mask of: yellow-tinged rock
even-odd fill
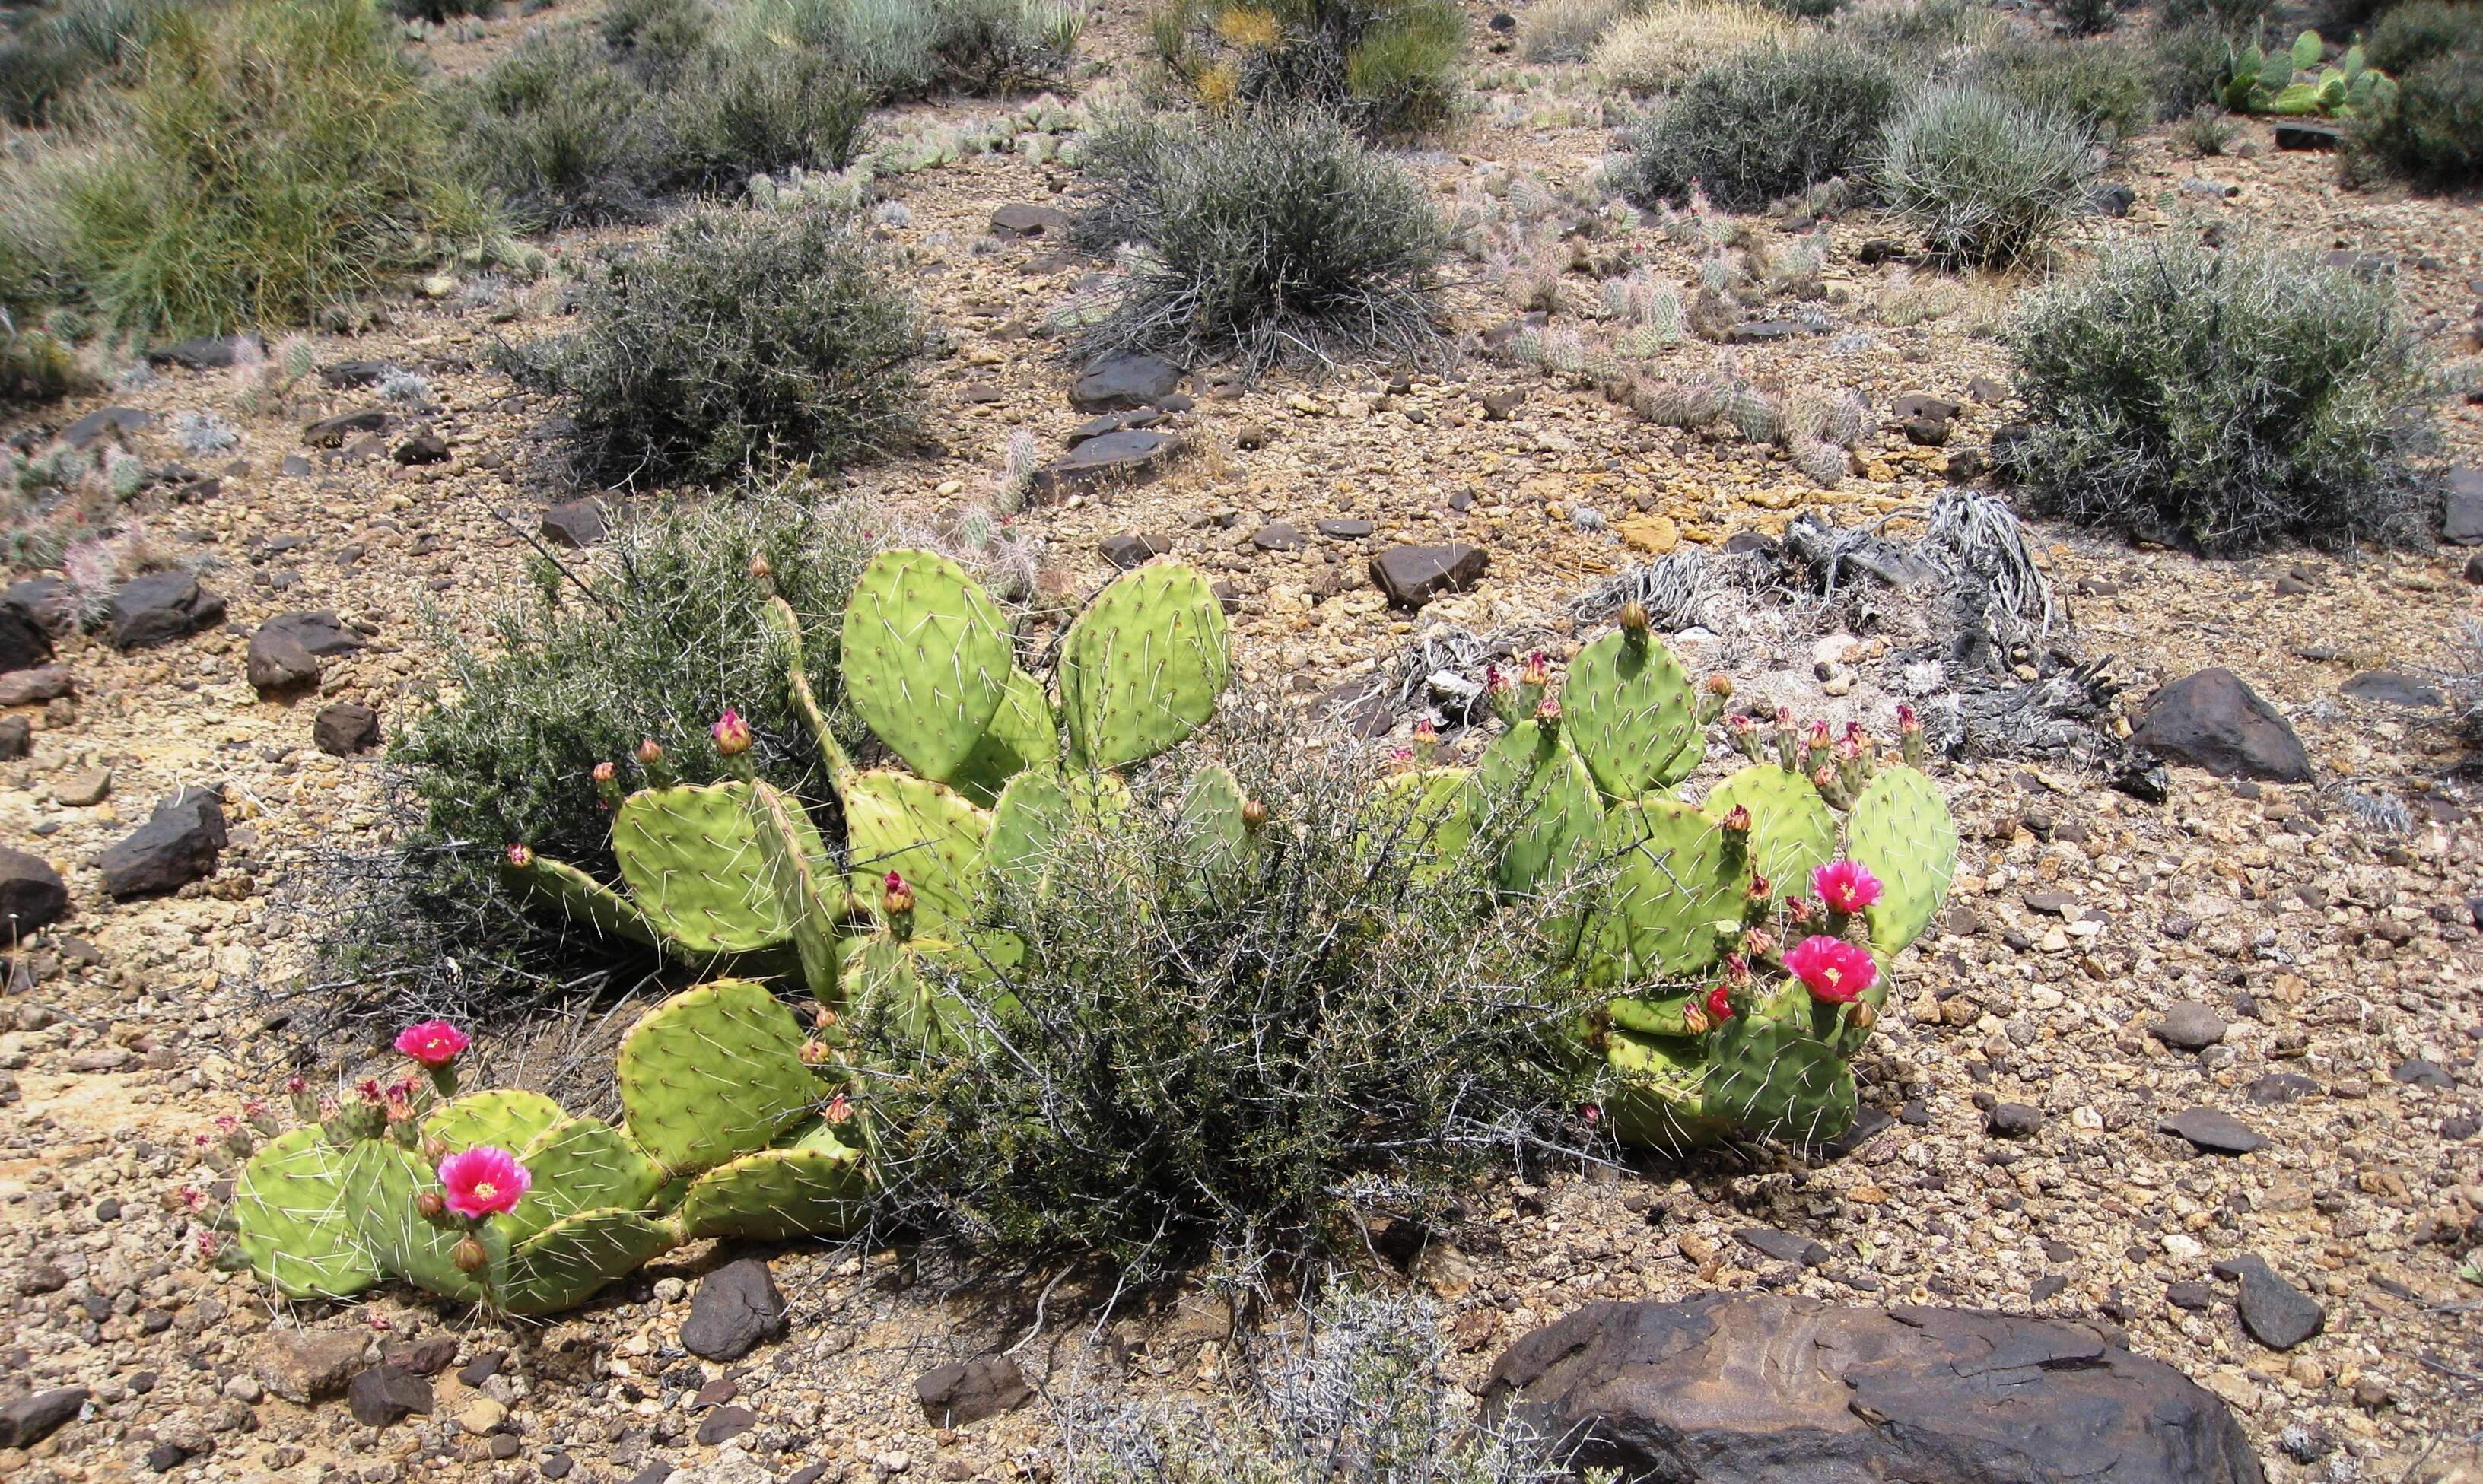
[[[1617,522],[1615,528],[1628,547],[1652,555],[1662,556],[1670,552],[1679,544],[1682,533],[1676,522],[1663,515],[1643,514]]]

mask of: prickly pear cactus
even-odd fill
[[[387,1139],[363,1139],[354,1144],[345,1176],[345,1191],[356,1233],[378,1270],[456,1301],[476,1302],[486,1297],[481,1278],[459,1269],[453,1254],[464,1233],[449,1226],[423,1218],[415,1204],[420,1193],[437,1187],[435,1174],[418,1153]]]
[[[1881,768],[1856,801],[1848,822],[1847,857],[1867,867],[1883,885],[1882,896],[1867,913],[1873,944],[1882,956],[1894,956],[1924,933],[1954,880],[1959,838],[1953,815],[1931,779],[1911,767]]]
[[[486,1146],[516,1152],[567,1120],[567,1115],[551,1099],[526,1090],[505,1089],[466,1094],[435,1111],[423,1122],[422,1132],[425,1141],[438,1140],[451,1153]]]
[[[1693,684],[1668,649],[1645,632],[1642,623],[1636,631],[1617,629],[1588,645],[1573,661],[1561,693],[1562,728],[1589,769],[1608,805],[1636,799],[1686,778],[1703,755],[1704,738]]]
[[[761,1151],[722,1164],[692,1180],[682,1198],[678,1217],[687,1237],[737,1236],[755,1240],[780,1240],[802,1234],[848,1232],[860,1223],[868,1205],[868,1185],[863,1154],[841,1141],[824,1122],[789,1147]]]
[[[1615,873],[1601,919],[1603,932],[1593,969],[1597,981],[1620,987],[1657,983],[1703,973],[1718,963],[1739,920],[1749,873],[1747,849],[1705,811],[1660,797],[1622,805],[1607,818],[1599,853],[1615,865]]]
[[[1159,755],[1190,736],[1212,714],[1230,675],[1227,624],[1220,605],[1204,577],[1187,567],[1165,566],[1136,570],[1112,582],[1076,620],[1063,639],[1057,679],[1072,762],[1084,770],[1111,770]]]
[[[695,958],[752,952],[783,946],[789,933],[767,857],[757,837],[761,822],[753,795],[765,786],[730,781],[708,785],[642,789],[626,797],[614,811],[611,845],[633,902],[668,938]],[[780,816],[796,832],[802,856],[824,866],[830,857],[808,814],[796,808]]]
[[[236,1178],[231,1210],[239,1247],[256,1271],[285,1298],[344,1298],[369,1287],[380,1278],[379,1270],[353,1229],[344,1178],[349,1152],[328,1142],[321,1128],[311,1126],[283,1132],[253,1155]]]
[[[515,1208],[498,1219],[512,1244],[522,1242],[562,1219],[581,1211],[612,1207],[639,1209],[649,1204],[664,1181],[664,1175],[626,1133],[593,1118],[566,1118],[518,1150],[518,1160],[533,1178],[527,1193]]]
[[[1361,822],[1361,860],[1378,851],[1411,852],[1408,878],[1418,884],[1436,884],[1456,869],[1472,839],[1476,786],[1467,769],[1422,766],[1382,779]]]
[[[1475,771],[1477,830],[1498,845],[1498,884],[1504,892],[1524,897],[1557,885],[1590,859],[1603,819],[1603,809],[1591,775],[1563,737],[1558,722],[1531,719],[1515,723],[1484,752]]]
[[[1836,858],[1837,820],[1809,780],[1772,762],[1745,767],[1719,783],[1704,801],[1703,813],[1720,820],[1737,807],[1748,810],[1751,823],[1749,848],[1752,868],[1780,891],[1801,890],[1815,869]]]
[[[504,1260],[495,1261],[492,1296],[500,1309],[517,1315],[540,1315],[573,1308],[682,1241],[678,1223],[633,1210],[600,1209],[579,1212],[559,1220],[526,1241],[509,1247]]]
[[[1040,681],[1021,670],[1012,670],[1001,705],[952,782],[971,802],[990,808],[1008,782],[1030,768],[1052,765],[1058,754],[1058,718]]]
[[[899,872],[915,895],[915,916],[923,935],[962,941],[974,936],[983,902],[987,867],[984,854],[993,816],[938,782],[891,770],[873,770],[849,777],[843,789],[852,894],[857,904],[876,914],[882,913],[888,872]],[[998,962],[1014,963],[1021,950],[1013,941],[995,938],[987,946]]]
[[[644,1016],[625,1034],[618,1055],[618,1083],[629,1136],[658,1167],[676,1173],[702,1170],[768,1147],[786,1126],[814,1110],[820,1097],[817,1079],[802,1060],[803,1034],[788,1011],[755,981],[723,979],[675,995]]]
[[[856,714],[915,771],[927,779],[948,782],[966,764],[998,712],[1008,686],[1013,658],[1006,625],[996,603],[957,564],[933,552],[891,549],[875,556],[862,573],[846,609],[841,647],[843,684]]]
[[[1703,1090],[1703,1111],[1726,1119],[1747,1133],[1809,1148],[1832,1140],[1852,1125],[1857,1094],[1849,1064],[1853,1049],[1842,1043],[1845,1020],[1840,1007],[1816,1001],[1798,985],[1788,985],[1761,1002],[1749,1014],[1732,1018],[1711,1036]]]

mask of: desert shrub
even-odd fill
[[[841,172],[852,162],[861,145],[873,93],[829,58],[808,49],[768,42],[715,48],[690,66],[662,103],[659,127],[664,183],[671,189],[712,189],[739,182],[756,173],[778,173],[795,166]]]
[[[251,322],[296,322],[437,257],[442,244],[481,236],[488,219],[476,197],[451,180],[445,131],[435,100],[397,51],[368,0],[250,0],[230,7],[167,11],[159,23],[135,86],[18,168],[20,202],[40,198],[56,216],[66,274],[121,326],[176,332],[221,332]]]
[[[2166,0],[2157,12],[2156,24],[2160,30],[2170,31],[2191,26],[2203,26],[2223,37],[2249,33],[2266,20],[2272,8],[2272,0]]]
[[[2350,133],[2348,167],[2359,174],[2382,170],[2429,190],[2461,190],[2483,182],[2483,49],[2431,57],[2399,78],[2395,95],[2373,118],[2356,122]]]
[[[534,586],[510,593],[484,635],[470,640],[442,623],[432,634],[443,663],[386,758],[404,804],[403,833],[382,855],[338,879],[346,895],[321,911],[323,956],[333,973],[366,985],[397,985],[426,1004],[453,994],[460,1013],[568,975],[625,945],[565,942],[546,920],[521,913],[500,888],[500,851],[519,840],[610,879],[609,822],[589,781],[595,763],[627,759],[643,737],[657,740],[686,782],[713,782],[721,762],[707,742],[709,723],[729,704],[752,723],[759,775],[805,798],[828,795],[817,749],[787,702],[784,656],[767,639],[747,568],[761,554],[806,626],[806,648],[818,667],[822,702],[857,742],[833,686],[836,635],[855,578],[872,551],[871,515],[800,480],[731,500],[674,506],[622,524],[594,555],[569,561],[576,581],[545,568]]]
[[[1374,134],[1402,135],[1434,129],[1455,115],[1459,91],[1455,68],[1465,33],[1464,12],[1449,0],[1171,0],[1151,21],[1152,47],[1167,77],[1216,112],[1287,112],[1309,108],[1332,113]]]
[[[1081,28],[1080,12],[1042,0],[758,0],[736,15],[736,31],[745,44],[772,37],[817,48],[884,101],[905,101],[948,93],[990,94],[1033,90],[1063,78]]]
[[[653,126],[653,103],[644,83],[613,64],[603,42],[580,29],[533,31],[464,91],[457,148],[467,175],[505,199],[515,213],[527,222],[553,226],[624,218],[640,213],[654,181],[659,143]]]
[[[971,994],[983,1034],[885,1078],[872,1100],[888,1205],[912,1224],[954,1232],[995,1257],[1093,1251],[1141,1280],[1215,1252],[1246,1271],[1263,1259],[1312,1265],[1363,1251],[1360,1210],[1436,1221],[1466,1176],[1538,1146],[1589,1093],[1541,1053],[1554,1025],[1586,1007],[1532,937],[1539,921],[1477,915],[1491,871],[1483,846],[1448,850],[1419,828],[1374,830],[1368,806],[1383,766],[1364,752],[1305,751],[1271,710],[1211,740],[1244,793],[1268,811],[1260,845],[1234,857],[1211,854],[1178,807],[1183,762],[1136,782],[1134,806],[1066,825],[1034,869],[1005,873],[992,919],[1024,938],[1024,960]],[[855,1017],[847,1024],[877,1065],[903,1067],[907,1032]]]
[[[92,78],[126,80],[146,51],[164,16],[174,8],[171,0],[70,0],[36,14],[0,41],[0,115],[21,127],[50,121],[58,105]]]
[[[1883,200],[1918,225],[1935,256],[1980,267],[2008,266],[2040,248],[2081,205],[2099,170],[2099,152],[2088,128],[2062,109],[2026,105],[1979,88],[1939,85],[1888,122],[1875,167]]]
[[[1723,64],[1738,53],[1755,46],[1789,43],[1801,33],[1781,13],[1743,0],[1668,0],[1618,23],[1593,53],[1592,64],[1597,79],[1607,88],[1633,93],[1667,93],[1676,90],[1705,68]]]
[[[2230,117],[2211,107],[2203,107],[2174,125],[2170,134],[2176,148],[2187,155],[2202,158],[2223,155],[2231,146],[2238,131]]]
[[[487,13],[496,6],[499,0],[387,0],[387,6],[393,13],[411,20],[423,20],[436,24],[442,23],[452,17]]]
[[[2224,32],[2206,23],[2197,22],[2156,32],[2150,43],[2157,118],[2177,118],[2204,108],[2220,108],[2224,88],[2230,75],[2237,46]]]
[[[2365,44],[2365,64],[2395,76],[2406,75],[2432,59],[2463,53],[2483,53],[2483,3],[2447,3],[2443,0],[2418,0],[2389,12],[2373,29]]]
[[[1858,166],[1895,107],[1900,83],[1895,67],[1865,50],[1835,39],[1818,39],[1788,47],[1759,46],[1703,70],[1667,106],[1623,133],[1630,158],[1621,182],[1642,204],[1681,199],[1697,183],[1718,203],[1733,209],[1753,209]]]
[[[1228,1403],[1211,1408],[1192,1402],[1146,1406],[1073,1403],[1058,1412],[1061,1460],[1055,1473],[1065,1484],[1549,1484],[1568,1476],[1562,1449],[1576,1440],[1550,1440],[1508,1419],[1482,1424],[1455,1394],[1432,1305],[1401,1292],[1334,1294],[1306,1316],[1308,1332],[1285,1351],[1258,1361],[1252,1386],[1235,1389]]]
[[[2119,24],[2120,14],[2118,0],[2055,0],[2053,11],[2064,30],[2071,36],[2096,36],[2111,30]]]
[[[1271,365],[1386,352],[1419,358],[1437,345],[1438,270],[1446,246],[1445,229],[1419,180],[1336,119],[1320,114],[1270,114],[1222,120],[1131,117],[1095,130],[1084,171],[1093,193],[1084,230],[1092,241],[1137,244],[1112,308],[1084,337],[1089,350],[1147,348],[1201,358],[1235,358],[1253,373]]]
[[[677,221],[651,247],[607,252],[586,290],[580,329],[521,358],[521,373],[572,397],[582,470],[606,483],[717,483],[769,458],[795,461],[825,469],[882,454],[908,440],[915,430],[912,370],[931,341],[917,307],[894,285],[894,271],[841,212],[805,203],[781,211],[701,208]]]
[[[2157,84],[2150,62],[2143,52],[2114,42],[2025,40],[1999,42],[1977,50],[1957,71],[1956,80],[1976,85],[2037,110],[2065,112],[2102,142],[2115,145],[2138,135],[2153,120],[2157,106]]]
[[[2108,248],[2091,269],[2041,291],[2010,332],[2035,431],[2012,457],[2034,507],[2077,522],[2214,552],[2242,551],[2291,540],[2328,547],[2420,535],[2433,503],[2408,464],[2431,439],[2427,364],[2389,284],[2368,282],[2308,254],[2247,246],[2219,251],[2157,238]]]
[[[1518,18],[1519,53],[1528,61],[1546,64],[1585,62],[1604,36],[1630,11],[1628,0],[1537,0]]]
[[[1997,11],[1978,0],[1882,0],[1846,13],[1837,30],[1856,43],[1878,54],[1909,53],[1931,60],[1944,53],[2001,40],[2007,29]]]
[[[1835,15],[1846,4],[1848,0],[1764,0],[1768,7],[1798,19],[1824,20]]]
[[[606,45],[645,81],[659,86],[669,85],[705,54],[717,18],[709,0],[615,0],[597,20],[599,32]]]

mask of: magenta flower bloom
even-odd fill
[[[476,1220],[511,1210],[530,1187],[531,1176],[509,1152],[493,1146],[482,1146],[447,1156],[438,1167],[448,1211],[464,1219]]]
[[[469,1047],[469,1040],[466,1034],[445,1020],[433,1020],[408,1026],[393,1042],[397,1051],[426,1068],[441,1068],[452,1062]]]
[[[1813,891],[1833,911],[1848,914],[1863,911],[1876,903],[1882,894],[1882,883],[1865,867],[1852,860],[1839,860],[1814,869],[1812,879]]]
[[[719,753],[729,756],[737,755],[748,751],[752,743],[752,732],[748,724],[735,710],[728,708],[710,729]]]
[[[1837,1004],[1853,1003],[1876,982],[1878,971],[1876,964],[1866,949],[1825,935],[1809,937],[1784,953],[1783,962],[1817,999]]]

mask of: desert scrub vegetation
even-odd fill
[[[0,117],[20,127],[51,122],[56,107],[93,78],[127,75],[143,56],[158,25],[174,7],[173,0],[69,0],[33,15],[0,41]]]
[[[439,1011],[472,1016],[627,951],[620,941],[582,942],[516,909],[497,871],[504,847],[517,839],[610,875],[609,818],[591,784],[594,768],[654,741],[685,782],[706,783],[721,775],[707,730],[729,699],[751,727],[759,775],[802,797],[824,796],[828,782],[817,752],[787,699],[785,655],[766,631],[747,569],[762,556],[803,624],[808,650],[833,658],[844,604],[875,543],[868,515],[798,477],[755,487],[735,498],[675,505],[622,524],[592,561],[537,569],[535,583],[509,593],[484,634],[471,640],[438,623],[431,633],[444,664],[387,759],[402,806],[403,833],[384,856],[338,874],[346,895],[323,915],[322,955],[328,973]],[[819,700],[853,738],[839,693],[823,684]]]
[[[1082,10],[1052,0],[749,0],[728,14],[727,29],[744,47],[764,40],[817,51],[881,102],[908,101],[948,93],[994,95],[1034,91],[1063,81],[1082,31]]]
[[[880,252],[867,244],[851,215],[826,205],[799,201],[775,210],[701,207],[671,223],[653,245],[605,251],[585,285],[579,328],[547,346],[517,355],[519,374],[571,399],[580,472],[608,485],[720,484],[769,462],[790,462],[825,471],[891,453],[915,437],[913,368],[933,347],[931,331]]]
[[[131,86],[82,94],[78,114],[8,168],[11,237],[56,269],[60,290],[90,301],[114,327],[142,331],[222,332],[253,323],[298,323],[439,259],[448,247],[483,240],[492,224],[481,199],[453,178],[445,131],[433,96],[400,54],[370,0],[242,0],[229,6],[173,9],[160,15]]]
[[[953,1232],[986,1254],[1028,1259],[1094,1251],[1140,1282],[1210,1257],[1255,1280],[1265,1265],[1349,1261],[1366,1247],[1365,1220],[1438,1221],[1473,1172],[1586,1138],[1574,1112],[1592,1083],[1544,1053],[1560,1024],[1592,1006],[1535,938],[1556,898],[1476,920],[1493,870],[1490,846],[1413,816],[1375,829],[1370,806],[1388,769],[1368,752],[1303,751],[1271,713],[1229,725],[1207,747],[1268,824],[1248,842],[1221,848],[1188,799],[1210,786],[1194,752],[1134,781],[1128,805],[1073,812],[1037,860],[1000,876],[993,921],[1024,943],[1024,956],[976,993],[975,1033],[927,1056],[908,1026],[855,1023],[868,1064],[903,1067],[872,1091],[887,1207],[910,1225]]]
[[[1936,86],[1914,101],[1887,124],[1874,167],[1884,203],[1916,225],[1936,259],[1987,269],[2011,266],[2042,249],[2058,228],[2080,209],[2100,168],[2102,153],[2086,126],[2060,107],[2024,103],[1973,87]]]
[[[1238,361],[1252,375],[1273,365],[1378,355],[1423,359],[1438,345],[1439,271],[1447,250],[1447,232],[1420,181],[1336,119],[1317,112],[1271,112],[1226,119],[1131,115],[1090,133],[1083,167],[1089,204],[1081,231],[1091,244],[1131,244],[1108,309],[1081,336],[1088,350],[1146,349]]]
[[[2374,30],[2365,55],[2370,65],[2395,76],[2398,87],[2370,119],[2358,119],[2350,131],[2347,166],[2350,174],[2391,173],[2428,191],[2459,190],[2483,182],[2483,8],[2426,0],[2391,11]]]
[[[2389,284],[2369,282],[2307,254],[2252,245],[2219,251],[2154,238],[2109,247],[2089,269],[2041,290],[2010,331],[2034,431],[2010,458],[2032,508],[2077,522],[2212,553],[2242,552],[2290,541],[2327,547],[2417,539],[2426,529],[2438,499],[2416,463],[2431,451],[2430,367]]]
[[[1527,61],[1547,64],[1586,62],[1604,36],[1632,10],[1627,0],[1542,0],[1529,7],[1518,21],[1519,54]]]
[[[2145,130],[2156,119],[2158,79],[2153,61],[2139,49],[2112,40],[2069,40],[2019,38],[1979,47],[1953,69],[1952,80],[1997,93],[2034,109],[2064,111],[2105,145],[2117,147]]]
[[[1188,1400],[1142,1405],[1083,1400],[1056,1409],[1061,1456],[1055,1474],[1065,1484],[1549,1484],[1569,1477],[1561,1444],[1508,1420],[1480,1420],[1448,1376],[1448,1356],[1431,1304],[1402,1293],[1340,1291],[1328,1294],[1304,1314],[1297,1333],[1269,1353],[1246,1355],[1253,1385],[1232,1389],[1221,1406]]]
[[[1699,71],[1673,100],[1622,132],[1627,156],[1618,177],[1627,195],[1644,204],[1684,200],[1695,183],[1720,206],[1748,211],[1859,168],[1899,100],[1899,75],[1892,66],[1860,47],[1830,37],[1785,45],[1758,45]]]
[[[1674,91],[1706,67],[1725,63],[1741,50],[1764,44],[1789,44],[1801,36],[1800,28],[1780,12],[1744,0],[1661,0],[1613,25],[1591,56],[1591,69],[1599,84],[1609,89],[1631,93],[1663,93]]]
[[[1463,11],[1447,0],[1172,0],[1150,20],[1151,45],[1167,82],[1213,112],[1284,114],[1308,108],[1329,112],[1376,136],[1402,136],[1436,129],[1455,115],[1461,93],[1457,70],[1466,27]]]

